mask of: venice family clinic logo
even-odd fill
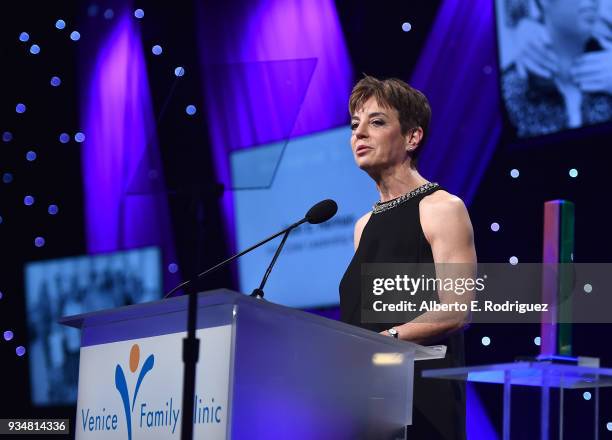
[[[152,354],[147,357],[139,372],[131,401],[125,374],[120,364],[117,364],[115,371],[115,385],[121,397],[126,417],[128,436],[128,440],[132,440],[132,414],[138,393],[144,378],[149,371],[154,367],[154,355]],[[136,374],[140,364],[140,348],[138,344],[134,344],[131,348],[129,358],[129,369],[131,374]]]
[[[145,378],[155,365],[155,355],[149,354],[146,358],[142,355],[139,344],[133,344],[129,352],[129,361],[127,366],[122,362],[116,363],[112,359],[107,374],[100,378],[94,378],[96,390],[92,395],[97,399],[103,394],[110,384],[108,374],[112,372],[113,364],[115,372],[114,377],[115,387],[121,398],[121,406],[115,396],[113,399],[116,403],[104,402],[93,407],[86,404],[79,409],[83,432],[99,438],[113,431],[121,430],[119,412],[122,405],[124,413],[128,440],[137,437],[136,432],[140,432],[145,438],[150,438],[154,431],[157,436],[163,430],[167,430],[169,436],[181,431],[179,424],[181,409],[176,406],[176,398],[172,393],[162,400],[159,395],[160,390],[155,388],[153,383],[146,385],[153,394],[140,392]],[[222,425],[226,422],[224,405],[215,401],[215,391],[209,396],[195,395],[193,421],[194,425]],[[158,367],[164,370],[163,355],[157,359],[162,362]],[[153,381],[151,376],[147,383]]]

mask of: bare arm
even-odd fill
[[[475,277],[476,269],[476,254],[474,245],[473,230],[466,207],[460,199],[445,192],[439,191],[421,200],[420,206],[420,219],[424,234],[432,248],[433,258],[436,265],[436,277],[441,278]],[[466,326],[469,322],[470,316],[469,312],[428,311],[409,322],[397,327],[399,338],[419,343],[433,343]],[[450,302],[464,302],[468,304],[474,297],[473,292],[467,292],[462,295],[457,295],[453,292],[439,292],[439,299],[441,303]],[[461,264],[447,264],[441,265],[441,263],[463,263]]]

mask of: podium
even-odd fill
[[[444,357],[446,348],[442,346],[425,347],[387,337],[353,326],[222,289],[198,294],[197,336],[200,340],[200,355],[197,367],[196,392],[193,418],[195,439],[403,439],[406,425],[411,424],[414,361]],[[157,439],[180,438],[183,369],[182,340],[186,334],[186,296],[64,318],[60,323],[82,329],[75,435],[77,439]]]

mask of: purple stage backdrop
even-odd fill
[[[162,249],[164,268],[176,258],[157,142],[153,112],[140,33],[129,9],[124,9],[111,24],[85,18],[83,23],[88,25],[81,60],[93,60],[92,64],[83,66],[84,75],[82,109],[84,116],[82,123],[86,137],[82,150],[82,167],[84,187],[87,248],[89,253],[95,253],[155,245]],[[178,281],[178,276],[165,272],[167,285]]]
[[[231,0],[213,5],[208,2],[199,15],[201,20],[199,41],[206,106],[218,178],[227,187],[231,187],[228,155],[230,151],[275,141],[287,140],[291,137],[331,128],[348,122],[347,103],[352,81],[351,65],[333,0]],[[228,236],[233,238],[234,222],[232,193],[226,192],[222,203]],[[233,251],[236,245],[233,241],[229,246]]]
[[[410,83],[424,92],[429,99],[432,107],[431,135],[420,157],[420,169],[423,175],[429,179],[440,183],[449,191],[459,196],[469,205],[479,185],[481,178],[498,143],[502,126],[501,104],[498,84],[494,6],[492,0],[478,0],[471,2],[456,0],[445,0],[441,5],[433,26],[417,64]]]

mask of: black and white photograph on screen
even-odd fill
[[[519,138],[527,138],[612,121],[612,0],[496,0],[498,40],[502,95],[508,117]]]
[[[59,318],[160,299],[161,289],[160,253],[158,248],[143,248],[128,251],[35,262],[27,265],[25,271],[27,316],[30,344],[30,355],[33,361],[30,365],[33,403],[40,405],[62,405],[72,404],[76,401],[80,337],[80,331],[58,323]]]

